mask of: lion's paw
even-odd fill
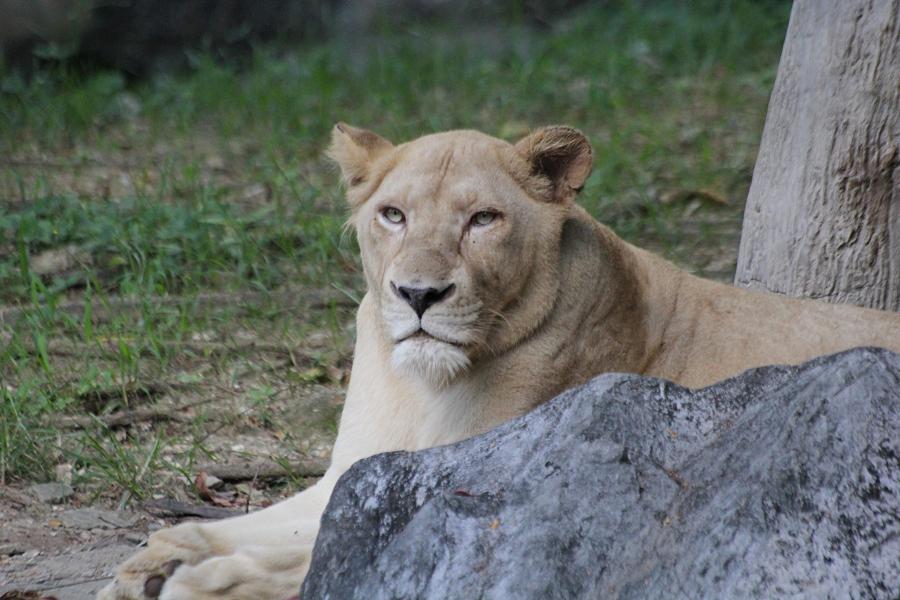
[[[283,600],[296,596],[304,578],[308,561],[301,560],[288,568],[271,569],[272,565],[267,565],[251,556],[239,553],[232,555],[212,558],[204,561],[197,565],[178,569],[167,582],[159,600]]]
[[[147,548],[135,555],[119,567],[113,582],[98,594],[98,600],[141,600],[160,597],[167,580],[172,577],[185,565],[195,565],[215,555],[230,552],[229,548],[217,546],[200,524],[187,523],[157,532],[150,536]]]

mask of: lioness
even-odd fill
[[[456,441],[487,430],[602,372],[617,371],[659,376],[687,386],[704,386],[758,365],[795,362],[860,345],[877,345],[900,351],[900,315],[751,292],[696,278],[653,255],[624,242],[573,202],[592,169],[592,147],[576,129],[559,126],[541,128],[514,145],[472,130],[434,134],[397,146],[370,132],[339,123],[334,129],[330,156],[340,165],[360,246],[368,290],[358,310],[355,359],[330,469],[318,484],[290,499],[254,514],[208,524],[187,523],[152,535],[148,547],[126,562],[100,598],[228,599],[279,600],[295,595],[304,577],[322,511],[339,476],[358,459],[387,450],[413,450]]]

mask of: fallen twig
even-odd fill
[[[158,517],[187,517],[192,516],[207,519],[221,519],[244,514],[243,511],[225,508],[202,505],[194,505],[170,499],[156,499],[143,502],[140,506],[142,510]]]
[[[729,202],[727,198],[714,191],[707,189],[677,189],[663,194],[660,201],[664,204],[671,204],[679,202],[683,202],[694,198],[721,205],[728,205]]]
[[[46,160],[31,158],[7,158],[0,161],[0,165],[15,167],[33,167],[43,169],[73,169],[96,168],[100,167],[110,169],[119,169],[123,170],[145,168],[147,164],[128,161],[112,161],[87,158],[83,158],[77,161],[68,161]]]
[[[328,466],[327,462],[319,459],[307,459],[283,464],[272,461],[263,461],[240,464],[209,464],[196,467],[194,471],[201,471],[225,481],[243,481],[257,479],[265,479],[280,478],[292,476],[299,477],[321,477],[325,472]]]
[[[285,344],[262,342],[255,340],[239,342],[215,342],[167,340],[157,340],[156,346],[175,350],[184,353],[191,353],[206,356],[220,356],[237,353],[248,352],[265,352],[283,355],[296,362],[296,354],[303,356],[303,350]],[[119,352],[118,339],[114,338],[109,338],[92,344],[88,344],[66,340],[51,340],[46,347],[48,355],[78,357],[98,357]],[[152,355],[151,347],[144,347],[138,352],[142,355]],[[38,351],[26,345],[26,350],[30,352]]]
[[[135,423],[149,421],[164,421],[189,422],[191,417],[181,414],[181,411],[207,403],[215,398],[206,398],[200,401],[169,407],[141,408],[114,412],[106,415],[75,415],[59,417],[50,422],[55,428],[70,430],[87,428],[100,422],[110,428],[127,426]]]
[[[20,506],[27,506],[34,503],[33,498],[23,492],[13,488],[9,487],[4,484],[0,484],[0,497],[5,501],[14,503]]]
[[[157,307],[172,307],[182,305],[213,306],[224,306],[257,305],[267,300],[292,306],[306,306],[310,308],[324,308],[334,304],[340,306],[354,306],[353,301],[345,295],[328,290],[302,288],[267,292],[247,291],[203,293],[192,296],[169,296],[142,298],[127,298],[115,297],[93,300],[92,315],[95,322],[107,321],[116,316],[141,310],[146,305]],[[33,310],[33,306],[8,306],[0,308],[0,323],[15,321],[28,311]],[[60,303],[53,308],[54,312],[60,312],[78,316],[84,313],[86,301],[80,300]]]
[[[133,399],[148,399],[170,394],[176,391],[195,389],[200,383],[146,381],[136,380],[111,385],[107,387],[99,387],[82,390],[77,393],[78,398],[85,401],[90,401],[95,404],[99,401],[118,399],[128,400]],[[61,386],[58,391],[65,387]]]
[[[54,420],[52,424],[57,428],[70,430],[87,428],[99,422],[111,428],[126,426],[139,422],[150,421],[168,421],[185,422],[190,419],[186,416],[171,412],[171,409],[138,409],[129,411],[122,411],[100,416],[65,416]]]
[[[27,590],[24,591],[20,590],[11,590],[0,595],[0,600],[56,600],[56,596],[44,596],[41,591]]]

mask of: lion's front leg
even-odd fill
[[[367,294],[360,307],[357,322],[357,341],[353,368],[330,467],[317,484],[295,496],[258,512],[213,523],[189,523],[153,534],[147,548],[120,566],[114,582],[100,593],[99,600],[143,600],[150,598],[177,600],[216,598],[222,600],[283,600],[297,594],[307,571],[320,520],[333,488],[341,474],[357,460],[384,451],[415,448],[424,419],[422,405],[415,390],[392,373],[388,356],[377,341],[371,300]]]

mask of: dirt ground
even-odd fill
[[[0,520],[4,521],[0,545],[0,598],[6,599],[53,597],[63,600],[90,600],[111,578],[114,567],[144,543],[149,532],[166,524],[166,520],[135,512],[73,507],[72,503],[64,506],[49,506],[34,500],[25,488],[7,487],[0,489]]]
[[[221,483],[205,474],[214,465],[194,466],[194,487],[171,476],[154,497],[130,502],[121,510],[122,498],[99,496],[77,486],[64,491],[59,498],[42,497],[38,484],[28,483],[0,486],[0,597],[4,600],[50,598],[61,600],[89,600],[111,579],[117,565],[140,548],[153,531],[190,519],[221,518],[263,508],[314,482],[329,460],[335,421],[343,400],[343,388],[338,384],[306,384],[269,404],[266,423],[258,423],[256,418],[249,418],[220,427],[204,441],[204,445],[222,459],[217,464],[225,464],[239,473],[221,472]],[[284,455],[283,439],[303,439],[295,455]],[[215,409],[221,414],[240,414],[225,399]],[[187,449],[175,443],[163,451],[173,458]],[[283,456],[284,465],[263,458],[273,456]],[[198,501],[197,483],[206,488]],[[290,468],[292,476],[278,472]]]

